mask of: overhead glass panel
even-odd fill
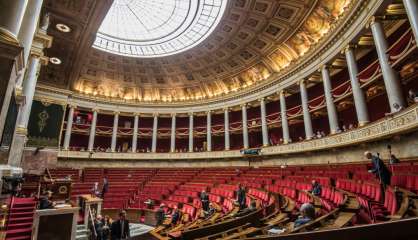
[[[135,57],[155,57],[171,55],[182,52],[195,46],[204,40],[214,30],[221,19],[226,7],[227,0],[114,0],[113,4],[102,23],[97,34],[93,45],[95,48],[120,55]]]

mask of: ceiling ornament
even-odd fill
[[[128,57],[109,53],[94,48],[86,49],[87,56],[81,64],[80,73],[70,84],[70,89],[82,95],[93,96],[98,100],[120,102],[141,103],[158,103],[181,102],[193,103],[200,100],[205,101],[212,98],[222,97],[242,91],[252,86],[267,82],[284,70],[300,61],[322,38],[330,32],[338,21],[350,8],[356,0],[318,0],[314,1],[302,0],[229,0],[222,18],[214,31],[203,41],[197,46],[177,54],[163,57],[146,58]]]

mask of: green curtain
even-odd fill
[[[59,144],[58,141],[60,134],[64,111],[64,107],[62,105],[38,101],[34,100],[33,103],[30,116],[28,127],[28,141],[27,145],[32,146],[45,146],[58,147]]]

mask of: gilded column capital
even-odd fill
[[[135,116],[139,117],[141,114],[138,112],[134,112],[133,114],[134,118]]]
[[[96,107],[95,107],[90,110],[93,112],[99,113],[100,111],[100,109]]]
[[[247,103],[243,103],[241,104],[240,105],[241,108],[246,108],[247,107]]]
[[[116,115],[120,115],[120,111],[114,111],[113,114]]]
[[[287,92],[285,89],[283,89],[278,92],[279,96],[286,96]]]
[[[78,106],[72,103],[69,103],[68,106],[70,108],[76,109],[77,107]]]
[[[343,51],[341,52],[344,53],[350,51],[348,50],[353,50],[357,48],[358,46],[357,44],[351,43],[346,46],[345,47]]]
[[[159,115],[160,114],[155,112],[151,115],[154,117],[158,117]]]
[[[382,22],[380,21],[385,19],[385,17],[383,16],[371,16],[370,19],[368,19],[366,26],[366,28],[370,28],[371,26],[372,25],[378,22]]]
[[[194,113],[192,112],[188,112],[188,115],[189,117],[194,115]]]
[[[169,114],[172,116],[170,117],[176,117],[177,113],[174,112],[174,113]]]

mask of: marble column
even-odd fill
[[[353,95],[354,102],[358,123],[359,126],[363,126],[369,122],[369,117],[366,100],[365,95],[361,87],[357,77],[358,73],[358,68],[355,56],[354,48],[352,46],[348,46],[345,50],[346,61],[347,63]]]
[[[403,0],[404,8],[405,6],[406,11],[412,30],[414,34],[416,44],[418,41],[418,1],[416,0]]]
[[[96,132],[97,116],[97,109],[93,109],[93,116],[90,128],[90,132],[88,146],[88,151],[93,151],[94,147],[95,136]]]
[[[301,80],[300,83],[300,90],[302,107],[303,115],[306,140],[308,140],[312,139],[313,135],[312,123],[310,114],[309,110],[308,101],[308,95],[307,91],[306,84],[305,80]]]
[[[329,122],[330,130],[330,134],[335,134],[340,131],[339,130],[338,121],[338,117],[336,108],[332,94],[332,88],[329,70],[328,66],[325,65],[321,67],[322,80],[323,80],[324,93],[326,102],[327,113]]]
[[[224,139],[225,146],[225,150],[230,150],[230,138],[229,115],[229,110],[230,109],[226,108],[224,110],[224,133],[225,141]]]
[[[134,116],[134,124],[133,128],[132,145],[132,151],[134,154],[137,150],[138,134],[138,128],[139,118],[139,114],[136,113]]]
[[[248,128],[247,119],[247,111],[246,104],[242,104],[244,105],[241,105],[242,111],[242,118],[243,140],[243,147],[244,149],[248,149],[249,147]]]
[[[267,146],[269,145],[268,130],[267,120],[266,115],[266,111],[265,100],[266,99],[262,98],[258,101],[260,101],[261,121],[262,133],[262,140],[263,146]]]
[[[33,98],[35,93],[35,89],[40,68],[40,56],[31,56],[29,63],[28,70],[26,74],[25,80],[23,88],[23,95],[25,98],[24,102],[19,103],[19,108],[17,118],[16,126],[12,142],[10,148],[8,162],[10,166],[20,167],[21,160],[23,155],[23,151],[27,140],[27,129]]]
[[[152,144],[151,151],[155,153],[157,149],[157,145],[158,129],[158,114],[154,114],[153,119],[153,123],[152,140]]]
[[[114,119],[112,131],[111,146],[111,152],[115,152],[116,148],[117,140],[118,124],[119,120],[119,112],[115,112],[114,115]]]
[[[68,150],[69,148],[71,137],[74,114],[75,105],[70,105],[69,108],[68,116],[67,121],[65,135],[64,139],[63,148],[64,150]]]
[[[209,110],[207,113],[207,151],[212,151],[212,139],[211,124],[212,126],[211,121],[211,113]]]
[[[170,116],[172,117],[171,126],[171,131],[170,148],[170,152],[175,152],[176,135],[176,114],[174,113]]]
[[[20,43],[23,48],[23,58],[24,64],[26,67],[30,52],[30,51],[35,33],[37,28],[41,9],[43,0],[29,0],[27,5],[22,22],[18,35],[18,39]],[[16,82],[16,87],[20,87],[22,84],[24,76],[23,72],[18,75]]]
[[[22,23],[28,0],[0,0],[0,35],[4,35],[3,34],[12,38],[17,42],[17,37]]]
[[[383,26],[378,18],[374,17],[371,22],[370,25],[378,57],[381,69],[386,90],[390,106],[391,112],[396,112],[397,110],[395,106],[398,105],[402,107],[406,106],[402,91],[401,83],[399,78],[399,74],[392,68],[390,63],[388,54],[386,52],[388,48],[388,44],[386,38]]]
[[[287,115],[287,108],[286,106],[285,93],[283,89],[279,94],[280,98],[280,108],[282,128],[283,142],[284,144],[288,144],[290,142],[290,138],[288,122]]]
[[[193,130],[193,113],[189,113],[189,135],[188,150],[189,152],[193,152],[193,135],[194,137]]]

